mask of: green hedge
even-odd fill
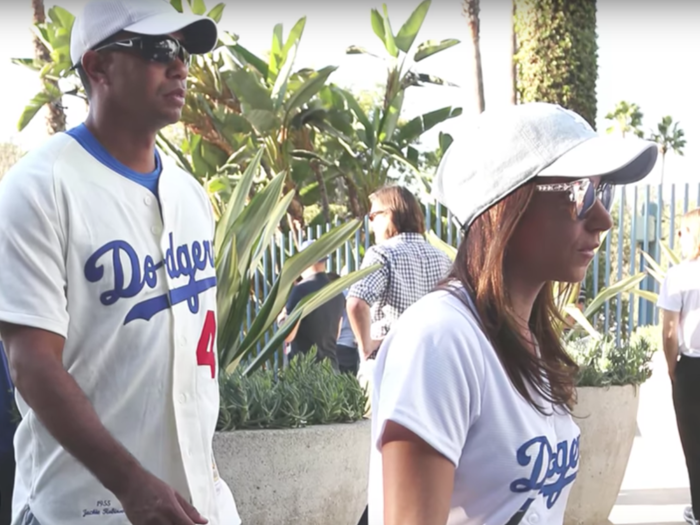
[[[221,379],[221,407],[217,430],[224,431],[247,429],[297,428],[314,425],[355,422],[363,418],[367,404],[367,395],[355,376],[335,372],[327,360],[317,362],[313,350],[306,355],[297,357],[284,370],[258,370],[246,377],[239,373],[234,373]]]

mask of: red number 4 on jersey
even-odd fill
[[[213,310],[208,310],[203,328],[197,347],[196,353],[198,366],[209,366],[211,371],[211,377],[216,378],[216,357],[214,351],[214,346],[216,331],[216,318]]]

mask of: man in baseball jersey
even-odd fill
[[[216,282],[213,253],[214,219],[208,198],[198,182],[155,150],[156,132],[178,121],[183,107],[190,54],[209,53],[217,43],[217,27],[210,18],[179,14],[164,0],[92,0],[75,22],[71,37],[71,58],[86,86],[90,100],[89,116],[83,125],[54,137],[21,160],[0,182],[0,254],[0,333],[7,349],[22,420],[15,437],[17,471],[13,505],[13,525],[72,525],[83,523],[106,525],[189,525],[193,524],[234,525],[240,523],[230,491],[218,475],[211,448],[219,407],[216,343]]]

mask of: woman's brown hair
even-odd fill
[[[425,234],[425,221],[423,212],[415,196],[408,190],[401,186],[386,186],[371,194],[369,198],[372,201],[379,201],[391,215],[391,225],[387,234],[388,237],[393,237],[402,233],[412,233]]]
[[[528,324],[539,347],[539,357],[531,351],[531,345],[521,335],[505,282],[505,262],[509,243],[523,214],[530,202],[535,190],[532,184],[522,187],[510,194],[478,217],[467,230],[460,244],[454,263],[447,280],[440,288],[449,289],[448,282],[459,281],[468,291],[483,329],[493,346],[514,387],[530,404],[542,413],[547,412],[536,400],[530,387],[547,402],[569,410],[575,397],[575,378],[578,368],[576,364],[563,348],[555,321],[563,322],[555,303],[552,283],[546,283],[536,298]]]

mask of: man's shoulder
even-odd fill
[[[28,188],[36,186],[35,189],[50,188],[56,172],[55,167],[61,163],[70,162],[70,155],[66,154],[66,150],[77,143],[66,133],[59,133],[52,136],[39,146],[29,151],[13,165],[1,179],[2,184],[6,186],[16,186]]]

